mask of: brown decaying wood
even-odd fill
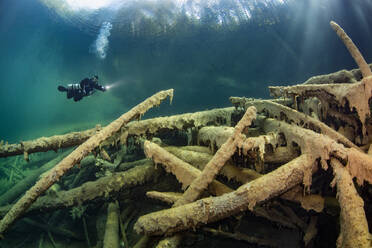
[[[352,179],[356,177],[358,184],[362,185],[366,181],[372,184],[372,158],[364,153],[354,144],[341,135],[319,121],[292,109],[276,104],[271,101],[244,101],[244,108],[253,105],[277,118],[285,118],[289,124],[268,119],[264,121],[264,130],[275,130],[275,134],[284,135],[288,146],[295,144],[301,148],[302,155],[273,171],[245,184],[235,191],[222,187],[221,196],[205,198],[194,202],[211,182],[212,188],[216,182],[212,182],[216,174],[235,151],[237,147],[246,152],[256,146],[263,150],[262,146],[265,142],[259,141],[255,144],[253,138],[243,141],[241,133],[245,125],[239,122],[234,132],[214,143],[222,146],[205,168],[202,173],[191,170],[188,164],[183,162],[186,166],[177,167],[181,162],[167,154],[157,155],[158,148],[148,141],[144,143],[146,155],[153,158],[156,163],[167,164],[166,169],[175,174],[185,187],[191,185],[177,202],[173,208],[153,213],[140,217],[135,225],[136,231],[148,235],[169,234],[218,220],[247,209],[252,210],[257,203],[267,200],[286,192],[283,196],[294,197],[287,194],[302,183],[308,191],[311,184],[311,175],[317,168],[318,158],[324,170],[328,166],[327,162],[331,161],[335,177],[333,183],[337,185],[337,194],[341,209],[341,232],[337,242],[337,247],[371,247],[371,237],[363,207],[363,201],[357,193]],[[366,135],[366,120],[370,113],[368,102],[371,96],[372,88],[372,75],[371,70],[355,45],[342,29],[336,23],[330,22],[332,26],[343,41],[360,68],[363,78],[360,82],[356,82],[356,75],[346,75],[354,84],[309,84],[286,87],[270,87],[273,95],[292,95],[295,99],[299,96],[308,97],[317,96],[323,103],[323,116],[328,110],[330,115],[335,116],[354,126],[356,122],[360,121],[363,128],[363,134]],[[0,222],[0,234],[2,234],[15,218],[34,201],[40,192],[43,192],[67,170],[66,166],[48,174],[44,184],[49,181],[50,185],[39,188],[35,186],[27,193],[30,197],[22,202],[23,198],[9,212]],[[13,150],[23,151],[26,159],[29,152],[42,151],[47,148],[30,148],[34,145],[23,142],[20,149],[10,145],[0,146],[0,158],[5,148],[5,154],[11,154]],[[309,242],[314,235],[316,219],[314,216],[309,225],[308,237],[304,237],[305,244]],[[171,203],[178,199],[179,195],[172,197],[156,192],[152,192],[153,196]],[[92,144],[76,154],[74,162],[78,163],[95,144],[92,140]],[[185,122],[178,120],[177,130],[205,125],[190,125],[189,121],[194,122],[191,117]],[[134,131],[135,135],[144,134],[144,130],[152,129],[152,133],[165,126],[156,125],[151,129],[151,120],[145,128]],[[346,115],[348,111],[335,112],[340,107],[346,106],[346,102],[352,111],[354,107],[360,118],[353,115]],[[314,198],[316,203],[314,208],[322,211],[324,199]],[[129,126],[122,129],[122,140],[127,139],[129,132]],[[102,142],[100,135],[110,128],[106,128],[92,137]],[[313,198],[305,203],[301,202],[304,208],[309,209],[304,205],[314,205]],[[175,235],[173,240],[180,241],[180,235]],[[34,146],[42,147],[43,139]],[[164,127],[172,129],[171,121]],[[301,125],[312,130],[307,130],[296,125]],[[44,147],[54,147],[55,142]],[[61,148],[61,140],[55,149]],[[341,164],[340,160],[346,163],[346,167]],[[337,109],[329,109],[336,104]],[[138,117],[144,113],[140,113],[133,116]],[[297,109],[297,101],[293,102]]]
[[[0,206],[11,203],[16,199],[37,181],[40,175],[50,169],[54,166],[60,161],[68,154],[68,152],[64,152],[64,153],[57,155],[57,157],[48,162],[37,169],[33,170],[32,172],[27,175],[27,177],[19,181],[13,186],[3,194],[0,197]]]
[[[372,90],[372,74],[370,68],[357,48],[352,41],[342,29],[335,22],[331,22],[332,27],[342,40],[361,70],[363,77],[361,81],[351,84],[344,83],[340,84],[314,84],[298,85],[286,87],[276,86],[278,87],[269,87],[271,93],[275,96],[286,96],[290,95],[294,97],[300,96],[304,97],[318,97],[322,102],[323,115],[327,115],[327,110],[333,105],[340,107],[344,107],[347,102],[351,112],[355,108],[362,126],[362,133],[364,137],[366,134],[366,119],[370,116],[369,99],[371,98]]]
[[[208,223],[223,219],[239,212],[247,210],[247,208],[252,209],[258,203],[276,196],[303,182],[314,170],[315,161],[311,156],[304,154],[273,171],[249,183],[243,185],[235,191],[216,197],[211,197],[202,199],[195,202],[177,207],[148,214],[140,217],[133,228],[139,233],[149,235],[154,235],[167,234],[195,227],[203,223]]]
[[[337,247],[341,248],[352,248],[357,247],[364,248],[371,247],[372,244],[367,221],[364,209],[364,203],[362,199],[358,194],[354,186],[353,180],[348,171],[338,160],[333,158],[331,161],[335,177],[333,183],[337,185],[337,197],[341,207],[340,218],[341,231],[337,241]]]
[[[265,218],[271,222],[274,223],[278,223],[280,226],[294,229],[297,228],[297,227],[290,218],[286,217],[282,214],[279,213],[279,212],[272,209],[266,209],[263,207],[256,205],[258,206],[255,206],[252,212],[254,215],[259,216]],[[168,192],[164,192],[150,191],[146,193],[146,195],[151,198],[156,199],[169,204],[172,204],[182,197],[182,193]]]
[[[178,130],[184,130],[190,128],[199,128],[210,124],[219,125],[229,125],[231,121],[230,118],[234,110],[234,107],[229,107],[192,113],[188,113],[164,117],[160,117],[143,120],[129,123],[113,136],[113,140],[120,140],[122,144],[125,144],[127,137],[131,136],[152,135],[161,129]],[[25,141],[15,144],[2,144],[5,142],[0,142],[0,157],[7,157],[21,154],[25,154],[25,157],[32,153],[53,150],[57,151],[60,148],[64,148],[79,145],[97,132],[102,129],[99,125],[95,128],[78,132],[74,132],[62,135],[57,135],[49,137],[43,137],[33,140]]]
[[[318,231],[316,227],[318,217],[316,216],[311,216],[310,218],[310,222],[307,227],[303,239],[306,248],[310,242],[316,235]]]
[[[239,144],[243,143],[244,136],[242,133],[243,129],[251,125],[252,120],[256,118],[256,111],[255,107],[251,107],[246,110],[246,112],[242,118],[235,127],[235,129],[232,135],[220,148],[213,157],[208,163],[203,170],[201,174],[196,177],[184,193],[182,198],[175,203],[174,206],[178,206],[186,204],[194,201],[199,198],[200,194],[204,191],[213,180],[219,172],[220,170],[231,157],[235,152]]]
[[[358,49],[350,38],[338,24],[333,21],[330,22],[331,27],[332,27],[343,42],[346,47],[349,51],[351,55],[354,59],[360,69],[364,78],[372,75],[371,69],[370,68],[363,57]]]
[[[192,165],[200,170],[203,170],[206,164],[212,159],[213,155],[205,153],[191,151],[189,150],[185,150],[185,147],[164,147],[164,149],[176,156],[182,160]],[[220,174],[226,177],[230,180],[234,180],[241,183],[245,183],[253,180],[257,178],[262,175],[253,170],[246,168],[240,168],[234,165],[231,161],[227,161],[227,162],[221,170]]]
[[[149,141],[144,141],[144,150],[147,157],[152,159],[156,164],[160,164],[164,167],[166,171],[171,173],[175,175],[177,179],[182,185],[183,189],[184,188],[188,187],[191,183],[197,176],[201,174],[200,170],[185,162],[174,155],[168,152],[164,149],[158,145],[154,143]],[[232,191],[232,189],[223,184],[216,180],[213,180],[208,189],[211,194],[216,195],[221,195]]]
[[[164,192],[152,191],[148,191],[147,193],[146,191],[146,196],[153,199],[156,199],[169,204],[172,204],[178,200],[182,195],[182,193],[172,192]]]
[[[336,157],[341,160],[347,161],[347,168],[352,177],[357,179],[358,185],[363,185],[364,181],[372,183],[372,157],[364,153],[358,149],[344,147],[343,145],[324,135],[316,133],[314,131],[302,128],[295,125],[291,125],[268,117],[263,123],[263,129],[268,132],[272,131],[282,133],[289,144],[296,143],[301,148],[301,152],[308,154],[314,157],[314,159],[320,159],[320,163],[324,169],[328,168],[327,162],[330,158],[332,156]]]
[[[227,142],[217,152],[205,167],[202,173],[197,174],[196,178],[192,180],[192,184],[188,183],[189,187],[183,195],[173,206],[181,205],[189,201],[193,201],[210,185],[209,190],[213,186],[214,178],[218,173],[221,168],[226,162],[232,156],[236,149],[236,143],[243,138],[241,133],[245,127],[250,125],[252,120],[256,115],[256,111],[254,107],[248,109],[243,117],[236,126],[232,138],[229,138]],[[178,161],[179,164],[184,164],[187,166],[189,165],[173,155],[169,156],[169,154],[164,153],[165,157],[170,157],[172,159],[164,159],[164,155],[162,159],[157,158],[153,155],[158,153],[155,150],[150,148],[151,142],[145,141],[144,148],[146,156],[150,158],[153,158],[155,162],[161,162],[165,165],[173,161]],[[171,243],[178,244],[181,239],[181,235],[176,235],[173,237],[162,240],[161,244],[167,244]],[[157,145],[153,144],[154,149],[159,147]],[[179,181],[183,177],[178,176]],[[162,245],[157,245],[160,247]],[[231,149],[232,151],[228,150]]]
[[[277,119],[284,119],[290,123],[296,124],[303,127],[308,128],[321,133],[328,136],[333,139],[343,144],[348,147],[353,147],[359,149],[358,147],[345,137],[341,134],[337,132],[322,122],[314,118],[309,116],[283,105],[278,104],[274,102],[267,100],[257,100],[255,101],[247,102],[244,107],[246,108],[250,106],[255,106],[258,112],[267,112],[269,115],[269,117],[274,117]]]
[[[47,212],[62,208],[65,208],[80,205],[90,202],[102,201],[108,198],[112,198],[122,190],[125,189],[131,188],[138,185],[142,185],[160,176],[162,171],[160,168],[154,168],[152,160],[142,160],[140,164],[133,168],[123,172],[113,173],[112,175],[99,178],[95,181],[86,182],[80,186],[67,191],[59,191],[55,196],[47,195],[39,197],[31,206],[27,211],[27,213],[42,212]],[[0,207],[0,216],[4,216],[9,210],[11,206]]]
[[[0,157],[5,157],[18,155],[26,153],[29,154],[37,152],[44,152],[52,150],[56,151],[61,148],[65,148],[77,145],[79,145],[98,132],[102,128],[99,127],[80,132],[74,132],[63,135],[58,135],[47,137],[43,137],[33,140],[20,142],[19,144],[15,144],[3,145],[0,146]]]

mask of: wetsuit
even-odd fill
[[[79,84],[68,84],[67,87],[62,86],[58,86],[58,90],[62,92],[64,91],[67,92],[67,97],[68,99],[73,98],[75,102],[76,101],[80,101],[83,97],[91,95],[95,92],[95,89],[102,91],[106,91],[106,88],[103,86],[98,84],[98,76],[95,76],[91,78],[86,78],[82,80]]]

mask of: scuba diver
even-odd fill
[[[90,78],[86,78],[82,80],[79,84],[68,84],[67,87],[62,86],[58,86],[58,90],[61,92],[67,92],[67,97],[68,99],[73,98],[75,102],[80,101],[83,97],[93,95],[91,94],[95,93],[95,89],[102,91],[106,91],[106,87],[98,84],[98,76],[95,75],[94,77]]]

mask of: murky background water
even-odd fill
[[[218,107],[230,106],[228,96],[269,97],[267,86],[292,84],[304,81],[311,76],[356,67],[348,52],[329,25],[329,20],[335,20],[348,32],[368,61],[372,61],[371,32],[372,19],[369,14],[372,9],[372,2],[359,0],[301,1],[272,0],[258,1],[247,0],[216,1],[100,1],[98,5],[92,0],[87,8],[84,1],[58,1],[18,1],[2,0],[0,4],[0,111],[1,119],[0,138],[13,142],[90,127],[98,123],[104,124],[114,119],[145,98],[162,89],[175,88],[174,104],[170,106],[165,104],[159,109],[150,112],[147,116],[197,111]],[[116,85],[105,93],[99,92],[77,103],[66,99],[65,95],[56,90],[58,84],[78,83],[83,78],[98,74],[103,85]],[[100,57],[94,46],[104,22],[109,22],[112,27],[101,39],[104,55]]]

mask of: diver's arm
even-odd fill
[[[100,85],[97,83],[96,85],[95,83],[93,87],[98,90],[102,91],[106,91],[106,90],[105,86]]]

